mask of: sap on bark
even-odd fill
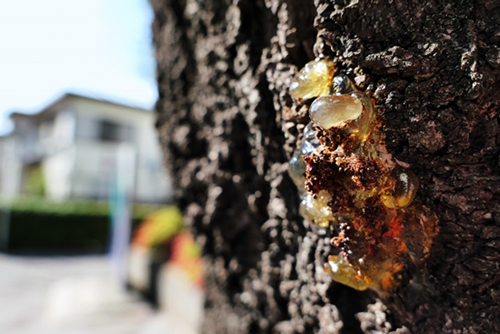
[[[304,130],[302,146],[298,149],[290,162],[289,173],[298,187],[302,199],[300,211],[304,218],[322,227],[329,227],[338,234],[331,241],[338,250],[339,254],[329,256],[324,268],[334,280],[360,290],[370,288],[382,293],[390,290],[400,283],[400,277],[410,277],[422,274],[433,238],[437,233],[437,218],[426,206],[413,203],[419,186],[418,178],[413,172],[397,165],[385,148],[383,135],[373,102],[345,76],[333,77],[334,67],[332,62],[324,59],[316,59],[299,71],[290,88],[290,94],[297,100],[317,97],[308,110],[312,121]],[[410,275],[399,275],[404,270],[410,271]]]
[[[324,59],[317,59],[306,64],[297,74],[291,84],[289,89],[290,95],[296,99],[302,99],[306,100],[314,97],[326,95],[329,93],[334,71],[334,64],[331,60]]]

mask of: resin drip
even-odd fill
[[[292,97],[304,99],[293,92],[308,92],[307,98],[313,97],[311,92],[321,92],[310,108],[311,123],[304,128],[304,140],[301,148],[295,154],[290,163],[289,172],[298,187],[302,199],[300,211],[304,218],[322,227],[329,227],[337,235],[331,239],[339,254],[329,256],[325,269],[334,280],[360,290],[369,288],[382,292],[392,289],[406,277],[422,276],[433,238],[437,233],[437,218],[427,207],[413,202],[419,186],[418,177],[411,171],[398,165],[386,151],[380,127],[372,101],[345,76],[334,77],[330,67],[324,66],[326,60],[317,60],[306,65],[293,82]],[[327,94],[323,93],[325,82],[333,82]],[[309,79],[310,68],[323,68],[322,75],[317,69]],[[321,87],[313,88],[319,81]]]

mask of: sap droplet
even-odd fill
[[[395,183],[394,188],[392,194],[381,195],[381,199],[382,203],[387,207],[393,209],[397,209],[406,207],[411,204],[415,197],[418,190],[419,184],[419,179],[413,172],[408,169],[397,166],[392,170],[391,174],[394,179]]]
[[[368,96],[359,90],[351,80],[347,76],[341,75],[335,77],[333,81],[332,90],[332,94],[341,95],[350,95],[359,99],[364,107],[371,113],[373,112],[373,106],[372,102]]]
[[[343,75],[338,75],[340,76],[337,76],[333,79],[332,92],[334,91],[338,94],[346,95],[350,95],[350,94],[358,91],[357,87],[354,84],[348,77]]]
[[[293,156],[289,162],[289,165],[288,172],[293,181],[299,189],[303,189],[304,187],[306,167],[306,164],[303,159],[300,151],[296,151],[296,152]]]
[[[334,69],[334,64],[331,60],[323,59],[317,59],[306,64],[297,74],[291,83],[289,91],[291,96],[296,99],[308,99],[329,94],[331,82],[333,77]]]
[[[309,111],[312,121],[323,129],[328,129],[339,125],[343,122],[356,119],[360,116],[363,110],[363,105],[356,97],[344,95],[334,95],[330,96],[323,96],[316,99],[312,104]]]
[[[303,132],[304,136],[304,140],[303,145],[301,150],[303,155],[308,155],[315,151],[321,145],[319,140],[316,136],[316,131],[314,127],[314,124],[315,123],[311,122],[304,128]]]

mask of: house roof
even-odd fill
[[[151,112],[151,110],[146,109],[124,104],[120,103],[113,102],[109,100],[97,98],[90,97],[73,93],[68,92],[59,97],[54,101],[50,103],[45,107],[35,113],[31,113],[29,114],[21,112],[12,112],[9,117],[14,120],[23,118],[42,119],[51,114],[56,112],[62,108],[67,104],[75,100],[76,99],[81,100],[85,100],[113,105],[128,109],[133,111],[142,112]]]

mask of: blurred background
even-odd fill
[[[150,25],[154,18],[148,0],[17,0],[0,2],[0,273],[0,328],[7,333],[195,333],[199,330],[203,302],[203,269],[199,249],[183,224],[181,215],[173,205],[169,174],[163,166],[162,154],[154,125],[156,116],[153,110],[157,97],[154,53]]]

